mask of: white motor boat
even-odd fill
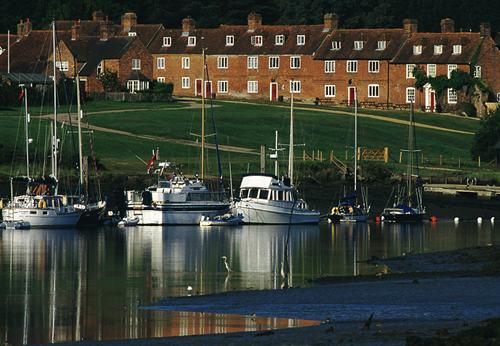
[[[234,215],[230,213],[213,217],[204,216],[200,222],[200,226],[204,227],[215,226],[233,226],[242,224],[242,216],[238,215]]]
[[[239,199],[233,202],[233,213],[237,215],[241,215],[243,223],[254,224],[305,224],[318,223],[320,219],[320,212],[309,209],[306,202],[302,199],[298,198],[298,194],[295,188],[291,186],[286,180],[280,180],[276,177],[272,175],[260,174],[251,174],[243,177],[240,187]]]

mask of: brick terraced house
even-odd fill
[[[184,18],[181,28],[166,28],[160,24],[138,24],[135,13],[124,13],[120,25],[108,20],[101,11],[95,11],[91,20],[57,21],[56,26],[60,42],[57,54],[58,68],[69,77],[74,76],[75,68],[79,69],[87,92],[101,92],[103,88],[97,76],[107,69],[117,72],[121,84],[131,92],[147,89],[152,81],[174,83],[174,94],[181,96],[200,96],[203,90],[220,98],[238,98],[276,100],[289,97],[292,91],[297,99],[352,105],[355,96],[364,106],[383,107],[392,106],[406,108],[412,102],[421,109],[436,111],[439,103],[447,110],[453,110],[461,99],[461,92],[450,89],[439,100],[429,84],[420,89],[415,88],[414,68],[419,68],[429,76],[449,75],[456,69],[464,71],[482,80],[490,91],[490,99],[500,93],[499,58],[499,36],[493,37],[488,23],[482,23],[479,32],[455,32],[453,20],[446,18],[441,21],[441,33],[418,32],[418,21],[407,18],[400,29],[344,29],[339,27],[339,18],[334,14],[325,14],[323,23],[315,25],[264,25],[260,14],[250,12],[246,25],[221,25],[216,28],[197,28],[192,18]],[[20,21],[17,38],[11,49],[11,67],[20,72],[39,72],[50,67],[51,51],[42,55],[43,47],[51,43],[49,30],[31,30],[31,23]],[[202,86],[202,53],[204,49],[207,60],[210,80]],[[6,71],[6,54],[0,54],[0,71]]]

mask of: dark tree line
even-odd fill
[[[0,32],[5,32],[9,29],[15,31],[19,18],[30,18],[36,28],[46,27],[52,18],[61,19],[89,19],[93,10],[102,9],[113,21],[119,21],[121,14],[131,11],[136,12],[140,23],[161,23],[168,27],[180,27],[181,19],[189,15],[195,19],[199,27],[214,27],[220,24],[245,24],[248,13],[254,11],[262,14],[264,23],[269,24],[304,24],[321,23],[323,13],[334,12],[340,16],[340,25],[345,28],[364,27],[368,28],[383,27],[401,27],[403,18],[418,18],[420,31],[439,31],[439,23],[442,18],[449,17],[455,20],[456,31],[478,31],[480,22],[490,22],[493,31],[499,31],[500,7],[496,1],[486,0],[465,1],[461,0],[300,0],[293,1],[285,0],[162,0],[66,0],[25,0],[21,1],[5,0],[0,2],[0,12],[2,16],[0,23]]]

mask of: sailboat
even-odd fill
[[[2,211],[3,220],[7,222],[21,222],[28,223],[30,227],[64,227],[75,226],[79,220],[81,215],[81,211],[77,210],[68,200],[67,196],[58,194],[58,164],[57,160],[58,154],[57,121],[57,89],[56,66],[55,61],[56,57],[55,42],[55,22],[53,22],[52,30],[53,32],[53,70],[54,74],[53,83],[54,113],[52,128],[52,146],[51,165],[52,173],[49,178],[37,179],[32,179],[30,169],[29,146],[30,142],[29,133],[29,126],[30,118],[28,110],[28,89],[26,85],[21,85],[25,111],[25,133],[26,167],[26,177],[16,178],[10,178],[10,184],[11,198],[9,203]],[[13,182],[21,180],[26,183],[26,193],[18,196],[14,196]]]
[[[357,163],[358,159],[357,128],[357,96],[355,91],[354,103],[355,119],[354,129],[355,127],[354,136],[354,180],[353,193],[350,195],[344,195],[340,200],[337,206],[332,208],[331,212],[328,216],[329,220],[334,223],[339,222],[364,222],[368,221],[370,206],[368,205],[366,189],[361,187],[362,204],[358,204],[358,198],[357,194],[358,190],[357,181]]]
[[[425,208],[422,201],[423,189],[423,185],[418,173],[418,150],[416,150],[415,127],[413,109],[413,102],[410,111],[410,116],[408,138],[408,157],[406,177],[406,186],[399,184],[395,194],[393,189],[394,198],[392,207],[385,208],[381,215],[382,221],[399,223],[408,222],[422,222],[425,215]],[[414,165],[416,169],[414,173]]]
[[[305,201],[298,197],[298,193],[293,184],[294,146],[293,103],[294,92],[291,93],[290,124],[290,136],[288,166],[288,176],[281,179],[277,178],[277,170],[274,175],[266,174],[249,174],[243,177],[240,187],[239,198],[233,201],[233,214],[243,217],[241,222],[249,224],[311,224],[318,223],[320,218],[320,212],[310,209]]]
[[[173,166],[168,162],[159,162],[158,179],[156,184],[149,187],[142,191],[126,191],[126,214],[128,218],[139,218],[138,225],[157,225],[170,224],[174,225],[191,224],[198,224],[204,219],[226,214],[229,210],[230,205],[224,194],[210,191],[204,182],[205,170],[205,98],[206,89],[202,94],[202,104],[201,111],[202,115],[201,138],[201,175],[196,174],[193,180],[187,177],[177,170],[169,177],[164,177],[164,170]],[[205,73],[207,73],[207,67],[204,49],[202,55],[203,66],[202,85],[205,86]],[[220,184],[222,176],[218,146],[216,144],[216,150],[218,158],[219,180]],[[157,149],[148,164],[148,171],[153,162],[159,159],[159,153]]]

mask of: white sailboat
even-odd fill
[[[309,209],[306,202],[298,197],[298,193],[293,184],[294,158],[294,135],[293,112],[293,91],[291,97],[290,122],[290,135],[288,169],[288,177],[281,179],[274,175],[262,174],[250,174],[243,177],[240,187],[239,199],[233,202],[233,214],[243,217],[241,222],[249,224],[301,224],[318,223],[320,218],[320,212]]]
[[[328,216],[329,222],[365,222],[368,220],[370,207],[366,197],[366,191],[361,186],[361,192],[362,202],[358,204],[358,198],[357,194],[358,190],[357,178],[358,146],[358,134],[357,136],[358,128],[357,124],[358,112],[358,108],[357,93],[355,88],[354,99],[355,122],[354,127],[354,174],[353,193],[350,195],[345,195],[340,200],[337,206],[333,207],[330,214]]]
[[[77,210],[69,202],[67,196],[59,195],[57,191],[58,180],[57,179],[58,172],[57,161],[58,142],[57,135],[57,94],[56,75],[55,22],[53,22],[53,70],[54,74],[53,81],[54,113],[52,131],[52,149],[51,162],[52,172],[50,179],[38,180],[32,179],[30,175],[30,170],[29,147],[30,142],[29,135],[29,126],[30,118],[28,110],[28,90],[26,85],[21,86],[24,94],[25,122],[26,171],[26,177],[23,179],[27,184],[26,193],[22,195],[14,196],[13,181],[20,179],[11,178],[11,199],[7,206],[2,210],[2,216],[4,221],[9,222],[21,222],[28,223],[30,227],[66,227],[75,226],[79,220],[81,215],[81,211]],[[50,185],[53,185],[53,191],[50,191]]]
[[[204,219],[226,214],[229,210],[230,205],[226,198],[224,193],[211,192],[204,183],[205,167],[205,93],[202,91],[202,123],[201,144],[201,176],[196,175],[195,179],[190,179],[178,172],[168,179],[163,176],[164,169],[170,165],[166,161],[160,164],[157,184],[149,187],[142,191],[126,191],[126,214],[128,218],[139,218],[138,225],[160,225],[169,224],[173,225],[198,224]],[[203,62],[202,85],[205,85],[205,74],[207,69],[204,51],[203,52]],[[159,156],[157,150],[150,161],[151,163]],[[218,176],[221,177],[221,171]]]

